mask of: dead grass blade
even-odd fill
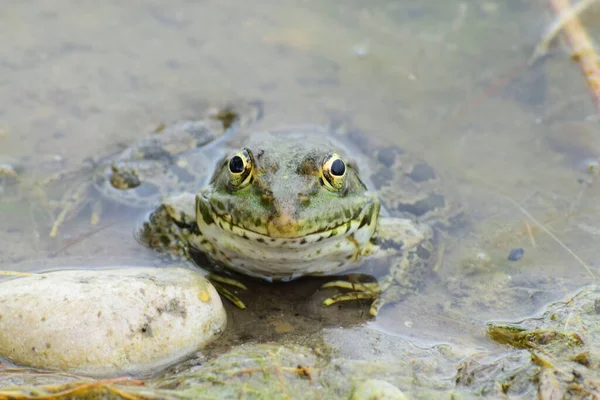
[[[595,275],[589,266],[576,254],[567,246],[555,235],[548,229],[544,225],[539,222],[524,208],[513,199],[509,196],[505,196],[507,199],[509,201],[516,207],[528,218],[543,231],[547,234],[566,251],[578,261],[584,268],[592,278],[595,283]]]

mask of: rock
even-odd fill
[[[0,282],[0,355],[18,365],[64,371],[98,377],[125,375],[144,375],[176,362],[197,351],[220,334],[226,326],[226,315],[219,296],[213,286],[197,272],[182,268],[129,267],[116,269],[68,270],[46,273]]]
[[[52,373],[13,368],[3,371],[0,367],[0,399],[69,398],[94,399],[98,398],[192,400],[206,399],[282,399],[321,400],[326,399],[363,400],[446,399],[481,399],[479,392],[457,391],[454,382],[448,378],[447,371],[454,372],[454,365],[449,365],[445,355],[436,348],[423,348],[403,339],[393,338],[385,344],[396,342],[398,346],[388,346],[389,354],[381,354],[376,351],[367,355],[367,359],[340,358],[338,351],[319,339],[308,341],[305,345],[268,343],[255,344],[249,343],[234,346],[228,351],[209,360],[190,359],[145,382],[122,379],[94,381],[60,373]],[[367,341],[354,341],[354,347],[359,342],[361,348],[371,349],[369,341],[380,342],[374,338]]]
[[[486,337],[501,345],[510,347],[511,351],[507,353],[504,349],[473,354],[462,361],[458,366],[454,380],[460,389],[465,388],[483,398],[502,398],[577,399],[600,398],[600,291],[600,287],[593,285],[581,289],[578,293],[568,296],[565,300],[549,304],[541,314],[510,323],[500,322],[491,322],[487,324]]]
[[[406,398],[400,390],[391,384],[382,380],[372,379],[364,382],[358,386],[353,395],[351,400],[406,400]]]

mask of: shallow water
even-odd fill
[[[193,1],[80,2],[66,6],[64,2],[9,2],[0,16],[0,35],[6,38],[0,50],[0,156],[23,157],[57,167],[80,165],[86,158],[110,153],[146,134],[156,123],[195,116],[209,104],[233,98],[256,98],[265,102],[265,126],[287,123],[323,123],[338,118],[369,134],[384,137],[429,161],[443,176],[445,189],[462,200],[468,221],[466,228],[446,235],[443,262],[422,291],[398,305],[384,309],[376,321],[367,322],[369,329],[426,343],[448,343],[479,348],[494,348],[481,334],[486,320],[517,319],[533,313],[549,301],[560,299],[577,288],[596,281],[600,256],[595,245],[600,231],[597,205],[600,194],[597,182],[585,169],[586,160],[597,158],[600,147],[595,132],[594,107],[578,67],[560,47],[529,67],[527,61],[552,16],[544,2],[516,1],[497,2],[437,0],[351,2],[278,0],[274,1],[205,0]],[[36,269],[58,256],[112,263],[112,254],[151,259],[152,255],[133,240],[130,225],[121,226],[110,221],[91,228],[85,214],[68,224],[55,241],[47,238],[48,222],[28,204],[0,203],[1,233],[0,262],[25,270]],[[263,304],[244,314],[230,308],[238,327],[223,340],[273,340],[288,332],[318,334],[322,327],[364,323],[365,305],[320,311],[313,284],[292,289],[257,284]],[[472,272],[464,261],[483,251],[492,261]],[[507,261],[511,249],[524,248],[523,259]],[[265,333],[256,318],[269,321],[272,331]],[[276,314],[268,306],[281,299]]]

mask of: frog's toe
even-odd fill
[[[360,283],[343,280],[339,280],[335,281],[328,282],[321,286],[321,288],[331,288],[346,289],[358,292],[375,292],[379,294],[380,290],[378,282]]]
[[[382,297],[375,299],[371,305],[370,310],[370,314],[374,317],[376,317],[379,311],[383,306],[385,303],[385,301]]]
[[[374,317],[376,317],[381,307],[385,304],[385,300],[379,297],[376,297],[380,294],[362,292],[352,292],[348,293],[341,293],[337,295],[332,296],[322,302],[325,306],[329,306],[341,301],[360,300],[367,300],[371,299],[374,300],[371,305],[369,313]]]
[[[219,283],[217,282],[211,281],[211,282],[219,294],[226,298],[227,299],[231,302],[237,307],[243,310],[247,308],[246,307],[244,303],[235,294],[225,287]]]
[[[246,286],[241,282],[235,279],[212,273],[209,273],[206,278],[214,282],[218,282],[224,284],[236,287],[243,290],[248,290]]]
[[[231,302],[237,307],[243,310],[246,306],[237,295],[223,285],[229,285],[243,290],[247,290],[247,287],[242,283],[234,279],[226,277],[212,273],[209,273],[206,277],[213,285],[220,294]]]
[[[365,300],[374,300],[371,307],[370,312],[374,317],[384,301],[380,299],[381,293],[381,288],[378,282],[360,283],[352,282],[340,280],[329,282],[323,285],[322,288],[334,288],[351,290],[348,292],[340,293],[324,300],[323,303],[326,307],[342,301]]]
[[[342,301],[363,300],[373,299],[375,295],[374,293],[366,292],[362,292],[356,291],[358,292],[341,293],[330,297],[324,300],[323,303],[326,307]]]

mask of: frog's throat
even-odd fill
[[[351,217],[334,227],[307,233],[296,236],[281,236],[267,235],[253,231],[232,223],[230,218],[221,215],[216,212],[206,197],[199,195],[196,198],[196,216],[198,227],[216,225],[222,230],[248,240],[270,245],[282,247],[296,247],[321,242],[325,240],[342,236],[349,236],[359,234],[363,237],[371,237],[374,233],[380,209],[380,203],[374,198],[369,199],[356,215]]]

